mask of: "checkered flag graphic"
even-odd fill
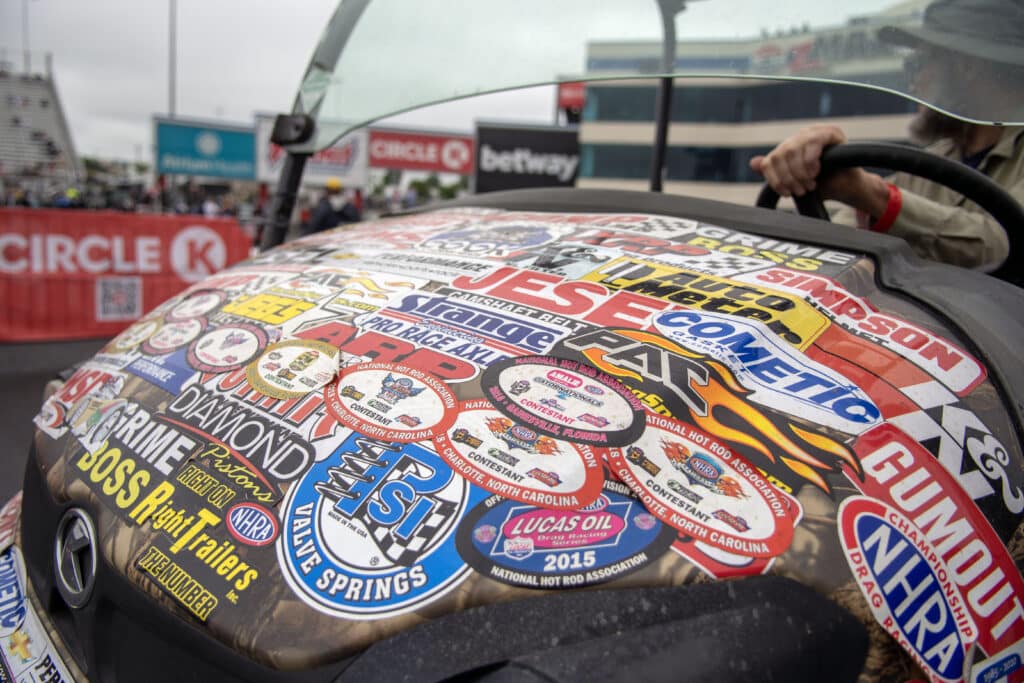
[[[764,269],[773,264],[769,261],[732,254],[712,251],[708,254],[700,256],[672,256],[661,260],[670,261],[674,264],[688,269],[712,275],[726,277],[742,273]]]

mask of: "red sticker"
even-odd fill
[[[445,383],[432,374],[416,368],[393,363],[373,362],[347,367],[325,390],[325,402],[328,412],[341,423],[358,432],[372,437],[405,443],[411,443],[429,439],[449,428],[456,419],[457,400]]]
[[[462,402],[458,417],[448,430],[434,439],[438,453],[457,472],[474,484],[504,497],[546,508],[576,510],[594,502],[600,494],[604,479],[604,470],[599,456],[587,445],[555,439],[525,425],[517,423],[494,408],[486,400],[476,399]]]
[[[646,431],[636,443],[627,447],[609,449],[609,461],[615,474],[637,494],[653,514],[693,539],[735,554],[751,557],[774,557],[784,552],[793,539],[794,516],[783,494],[764,478],[756,468],[720,442],[693,426],[648,413]]]

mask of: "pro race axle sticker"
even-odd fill
[[[413,367],[392,363],[374,362],[347,367],[325,390],[326,409],[335,419],[353,430],[382,439],[407,443],[428,440],[447,429],[455,420],[457,401],[445,383],[432,374]]]
[[[512,419],[550,437],[600,446],[624,445],[634,441],[644,429],[644,407],[631,391],[613,377],[576,360],[543,356],[522,356],[495,363],[488,367],[481,379],[485,394],[496,408]]]
[[[350,619],[374,619],[408,612],[427,604],[454,587],[469,570],[455,549],[455,528],[466,511],[487,495],[455,474],[434,452],[415,444],[403,444],[352,433],[332,454],[315,464],[291,489],[283,505],[284,516],[276,548],[285,578],[294,592],[309,605],[324,613]]]
[[[642,568],[662,556],[676,537],[675,530],[651,515],[626,487],[616,482],[607,482],[597,501],[579,510],[552,510],[492,496],[473,509],[459,527],[457,541],[459,553],[477,572],[502,583],[533,588],[550,589],[588,586],[612,580]]]
[[[604,477],[604,472],[600,458],[589,446],[555,439],[529,426],[515,422],[496,410],[484,399],[462,402],[457,419],[447,431],[435,438],[435,445],[442,458],[457,472],[474,484],[504,497],[549,508],[575,510],[593,503],[599,495]]]
[[[642,438],[629,447],[609,449],[609,461],[615,474],[639,496],[653,514],[691,538],[736,554],[752,557],[773,557],[785,552],[793,538],[794,517],[785,499],[752,465],[718,441],[693,426],[652,414],[647,417],[647,428]]]

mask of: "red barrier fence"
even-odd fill
[[[251,242],[236,221],[227,219],[208,219],[201,216],[171,216],[76,210],[3,209],[0,217],[0,341],[33,341],[115,336],[133,320],[191,284],[248,256]]]

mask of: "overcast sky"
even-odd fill
[[[52,52],[57,86],[79,155],[107,158],[152,160],[152,116],[168,113],[168,54],[169,0],[0,0],[0,59],[21,71],[25,41],[24,14],[27,7],[28,40],[35,70],[42,70],[42,54]],[[177,0],[177,81],[176,114],[181,116],[252,125],[254,112],[288,112],[313,47],[338,0]],[[777,26],[798,23],[799,18],[809,18],[812,24],[839,23],[848,8],[845,0],[791,0],[785,8],[760,0],[715,0],[693,4],[680,24],[681,35],[698,18],[702,33],[717,30],[755,34],[752,16],[771,6],[767,20]],[[529,94],[506,94],[470,108],[446,108],[444,116],[405,117],[401,122],[430,126],[445,120],[445,129],[471,132],[473,117],[550,121],[554,113],[551,88]],[[868,11],[893,0],[860,0],[854,11]]]

